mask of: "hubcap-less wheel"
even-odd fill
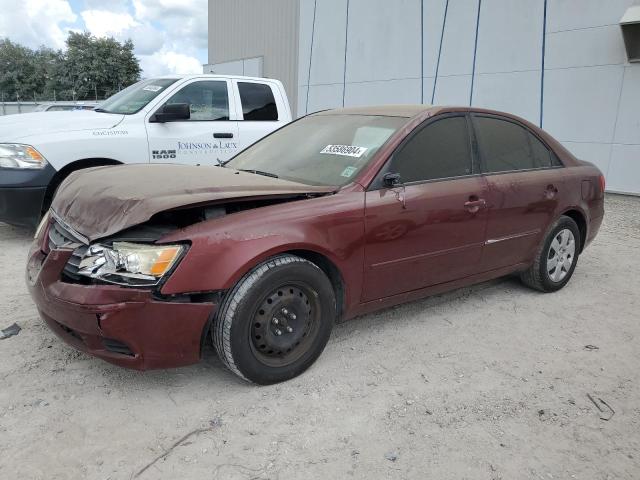
[[[575,253],[575,239],[571,230],[567,229],[563,229],[557,233],[550,245],[547,257],[547,272],[550,279],[554,282],[561,282],[569,272],[574,261]]]
[[[309,348],[317,331],[320,308],[317,296],[310,288],[302,285],[287,284],[280,287],[270,293],[256,310],[250,332],[252,349],[258,360],[266,365],[276,367],[290,364],[302,356]]]

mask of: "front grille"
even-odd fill
[[[59,221],[53,220],[50,226],[48,234],[48,246],[50,251],[57,248],[74,248],[72,255],[64,268],[64,273],[73,280],[79,280],[77,273],[82,259],[87,251],[88,247],[85,241],[65,227]]]

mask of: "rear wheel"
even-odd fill
[[[566,285],[574,272],[578,260],[580,249],[580,231],[574,220],[566,216],[562,216],[549,230],[543,242],[536,255],[534,262],[529,269],[521,274],[522,282],[531,287],[544,292],[550,292],[558,290]]]
[[[290,379],[305,371],[320,355],[327,343],[336,315],[335,296],[331,283],[322,270],[314,264],[300,257],[292,255],[282,255],[268,260],[256,267],[241,279],[226,296],[214,321],[212,332],[214,345],[220,357],[229,369],[246,380],[260,384],[272,384]]]

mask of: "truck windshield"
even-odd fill
[[[311,185],[332,186],[341,186],[351,182],[368,163],[393,133],[407,123],[408,118],[363,115],[321,114],[306,117],[284,127],[248,148],[226,163],[225,167],[268,175]]]
[[[117,114],[134,114],[138,112],[168,87],[177,81],[177,78],[162,78],[158,79],[149,79],[138,82],[110,97],[94,110],[98,112]]]

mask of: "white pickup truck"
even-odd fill
[[[0,117],[0,221],[17,225],[34,226],[50,202],[60,182],[73,171],[94,166],[134,163],[178,163],[198,165],[215,165],[226,161],[254,142],[291,121],[291,111],[282,82],[271,79],[204,74],[183,76],[175,75],[143,80],[107,99],[96,110],[84,111],[30,113]]]

